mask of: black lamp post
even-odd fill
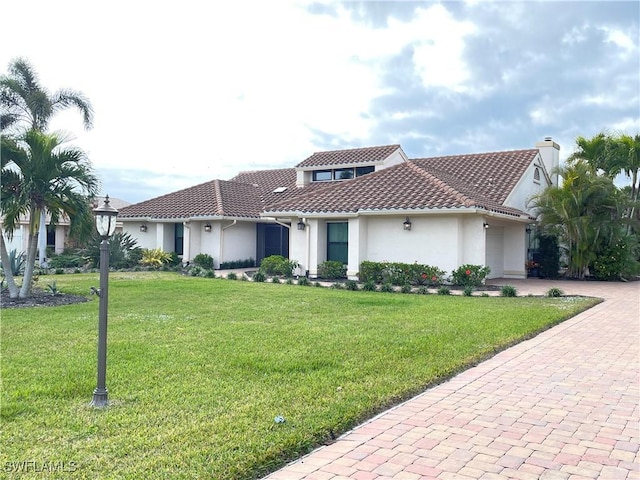
[[[114,233],[118,211],[109,205],[109,197],[107,195],[102,206],[94,209],[97,231],[101,237],[100,252],[100,289],[98,290],[99,300],[99,320],[98,343],[97,382],[97,386],[93,393],[93,397],[91,405],[95,407],[104,407],[108,405],[108,392],[106,386],[106,364],[107,330],[108,292],[109,255],[110,251],[108,238]]]

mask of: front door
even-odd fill
[[[259,224],[257,226],[257,248],[256,259],[258,266],[263,258],[273,255],[280,255],[286,258],[289,258],[289,229],[277,224]]]
[[[339,261],[344,264],[348,264],[348,222],[333,222],[331,223],[327,223],[327,261]]]

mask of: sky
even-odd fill
[[[604,130],[632,134],[640,133],[640,1],[492,1],[410,2],[406,1],[326,2],[271,0],[208,2],[196,0],[88,2],[84,0],[22,0],[1,5],[0,73],[6,74],[11,60],[19,56],[28,60],[39,75],[40,83],[51,91],[68,87],[88,96],[95,110],[94,128],[85,132],[77,110],[58,113],[49,127],[70,133],[72,144],[85,149],[102,182],[102,193],[134,203],[217,178],[227,180],[241,171],[294,166],[317,151],[400,143],[409,158],[530,148],[549,135],[561,146],[561,161],[574,150],[576,136],[591,137]]]

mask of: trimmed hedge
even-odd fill
[[[396,262],[378,262],[364,261],[360,264],[359,279],[362,282],[373,282],[376,284],[383,284],[387,283],[398,286],[407,285],[405,284],[421,286],[424,285],[435,287],[443,283],[445,272],[437,267],[418,263],[411,264]]]

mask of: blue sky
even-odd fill
[[[548,135],[561,145],[562,160],[572,152],[576,135],[590,137],[603,130],[633,134],[640,132],[640,1],[523,2],[492,1],[419,2],[300,2],[278,1],[206,2],[190,0],[179,2],[107,2],[24,0],[3,5],[2,17],[29,21],[2,22],[4,43],[0,49],[0,71],[4,72],[12,57],[28,58],[50,91],[66,86],[86,93],[95,108],[95,127],[83,132],[80,116],[71,111],[57,116],[51,127],[73,133],[75,144],[85,149],[103,181],[103,192],[133,203],[216,178],[229,179],[239,171],[293,166],[316,151],[398,143],[410,157],[528,148]]]

